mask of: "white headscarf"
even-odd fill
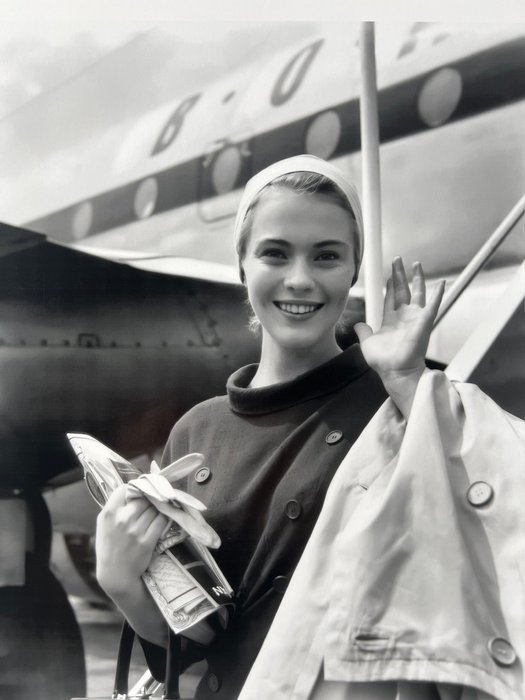
[[[336,185],[346,197],[355,216],[359,248],[356,254],[357,268],[359,268],[363,253],[363,226],[361,204],[356,190],[353,184],[347,180],[343,173],[337,167],[322,159],[312,155],[305,154],[284,159],[272,164],[254,175],[246,184],[237,212],[234,229],[234,238],[235,250],[239,255],[239,241],[243,223],[249,208],[255,198],[263,188],[277,178],[284,175],[297,172],[307,172],[316,173],[326,177]]]

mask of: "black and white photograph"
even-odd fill
[[[237,0],[176,2],[30,0],[0,2],[0,700],[95,700],[125,698],[180,700],[525,700],[525,8],[516,0],[400,3],[290,0],[258,7]]]

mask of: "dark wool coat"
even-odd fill
[[[202,648],[189,643],[184,665],[199,657],[208,660],[208,672],[200,683],[195,697],[199,699],[235,700],[269,628],[289,579],[294,570],[319,514],[327,488],[339,464],[372,416],[387,396],[378,376],[367,366],[358,345],[354,345],[328,362],[288,382],[255,389],[248,387],[258,365],[241,368],[228,379],[226,396],[215,397],[194,407],[175,424],[165,448],[163,466],[192,451],[205,454],[205,462],[182,487],[206,504],[205,518],[221,537],[222,545],[213,555],[235,592],[235,611],[226,630],[219,633],[210,646]],[[155,654],[148,644],[148,663],[156,676],[163,674],[157,663],[164,656],[160,649]]]

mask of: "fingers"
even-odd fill
[[[360,322],[354,325],[354,330],[361,344],[369,337],[373,334],[372,328],[365,323]]]
[[[138,533],[145,533],[156,519],[159,513],[155,507],[150,505],[137,517],[135,519],[132,525],[133,529]],[[162,517],[164,521],[164,526],[166,526],[168,520],[164,515]]]
[[[222,543],[216,532],[209,525],[199,511],[204,507],[198,500],[184,493],[174,490],[183,507],[155,498],[155,506],[135,488],[128,485],[116,489],[98,516],[97,534],[112,533],[117,539],[124,538],[128,541],[138,541],[141,545],[154,547],[164,531],[172,520],[193,537],[207,547],[216,548]]]
[[[385,298],[384,302],[383,315],[387,317],[388,313],[395,310],[395,302],[394,289],[392,277],[387,279],[386,287]]]
[[[123,486],[115,490],[111,495],[106,504],[97,517],[97,523],[104,529],[116,530],[120,531],[130,529],[143,514],[149,511],[155,512],[150,503],[144,497],[135,497],[127,501],[127,486]]]
[[[155,515],[153,519],[150,523],[145,531],[144,535],[148,540],[154,544],[156,544],[159,540],[170,523],[170,521],[167,517],[162,514],[155,511]]]
[[[397,257],[393,259],[392,268],[392,275],[394,295],[395,308],[398,308],[402,304],[409,304],[411,299],[411,294],[403,263],[401,257]]]
[[[126,503],[127,495],[127,485],[123,484],[115,489],[111,494],[108,499],[104,506],[103,510],[107,511],[112,510],[124,505]]]
[[[412,302],[423,308],[426,304],[426,284],[423,269],[420,262],[414,262],[413,265],[412,294]]]
[[[392,283],[387,282],[384,310],[385,314],[392,310],[398,309],[401,304],[408,304],[412,303],[424,308],[426,304],[426,282],[422,266],[420,262],[414,262],[412,267],[413,271],[412,288],[411,294],[402,259],[401,257],[396,257],[392,264]]]

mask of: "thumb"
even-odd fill
[[[361,344],[372,335],[373,335],[373,331],[371,327],[365,323],[361,322],[354,325],[354,330],[359,340],[360,344]]]

